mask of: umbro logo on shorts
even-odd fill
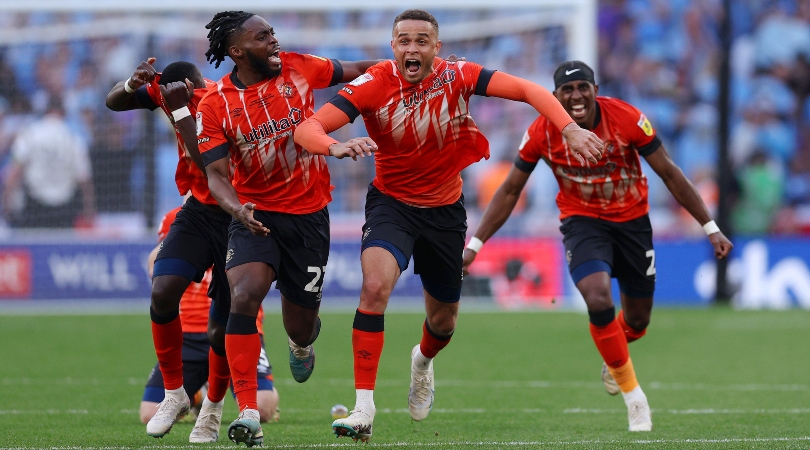
[[[232,249],[228,249],[226,255],[226,262],[228,262],[233,258],[234,254],[234,250]]]
[[[569,250],[567,250],[566,253],[566,260],[568,265],[570,266],[572,259],[572,252]]]
[[[368,236],[370,232],[370,228],[369,228],[365,230],[362,237],[362,241],[365,241]]]

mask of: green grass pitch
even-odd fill
[[[377,413],[369,446],[345,438],[336,440],[331,431],[330,406],[339,403],[354,406],[350,336],[352,313],[323,313],[323,330],[316,344],[317,364],[313,377],[305,384],[294,383],[288,370],[286,341],[279,314],[269,314],[265,323],[267,347],[281,397],[281,422],[263,425],[266,447],[285,448],[582,448],[810,448],[810,311],[736,311],[720,308],[698,310],[656,309],[648,335],[630,347],[637,373],[653,410],[654,431],[629,434],[623,400],[605,394],[599,376],[601,361],[588,333],[587,316],[576,313],[469,313],[462,310],[454,340],[436,359],[436,397],[432,413],[424,422],[411,422],[407,410],[410,349],[419,341],[423,314],[393,313],[386,316],[386,341],[375,394]],[[145,380],[154,361],[148,315],[109,316],[0,316],[0,448],[234,448],[224,432],[237,413],[229,393],[220,441],[215,445],[190,445],[187,440],[192,424],[180,423],[163,439],[150,438],[138,420],[137,409]]]

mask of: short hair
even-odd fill
[[[216,14],[212,20],[204,27],[210,30],[207,36],[209,41],[209,49],[205,54],[209,63],[215,63],[215,68],[218,68],[221,62],[224,61],[229,46],[228,41],[231,34],[236,30],[241,28],[245,21],[256,14],[242,11],[225,11]]]
[[[398,23],[405,20],[414,20],[425,21],[430,23],[434,26],[437,37],[439,33],[439,26],[438,22],[433,15],[428,12],[424,10],[418,9],[410,9],[405,11],[400,14],[394,19],[393,28],[395,28]]]
[[[196,85],[202,82],[203,78],[201,73],[195,64],[184,61],[177,61],[169,64],[163,69],[158,83],[164,86],[172,82],[182,81],[188,79]]]

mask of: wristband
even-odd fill
[[[712,234],[715,233],[720,232],[720,230],[714,220],[711,220],[702,226],[707,236]]]
[[[130,94],[134,93],[136,89],[133,89],[130,85],[131,78],[127,78],[129,79],[125,80],[123,86],[125,91],[129,94]]]
[[[190,116],[191,114],[189,108],[185,106],[175,110],[171,113],[175,123],[186,117]]]
[[[472,237],[470,241],[466,246],[466,248],[470,249],[475,252],[478,253],[482,247],[483,245],[483,241],[476,237]]]

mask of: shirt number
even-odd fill
[[[325,272],[325,267],[307,266],[307,272],[315,274],[313,279],[304,288],[305,291],[312,292],[320,292],[322,288],[322,283],[318,283],[322,280],[323,275]]]

